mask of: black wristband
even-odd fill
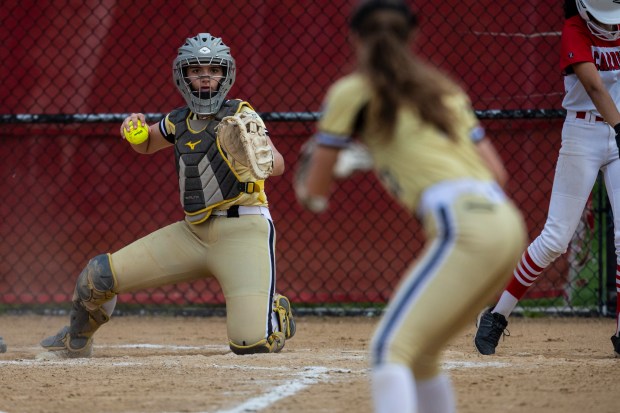
[[[616,123],[618,124],[614,125],[614,127],[613,127],[616,133],[616,134],[620,134],[620,123]]]

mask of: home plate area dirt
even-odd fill
[[[298,332],[280,354],[236,356],[227,347],[224,317],[116,316],[97,332],[93,357],[86,359],[39,361],[35,356],[43,350],[37,345],[41,339],[54,333],[67,322],[66,316],[1,315],[0,334],[8,345],[8,352],[0,354],[0,412],[16,413],[84,411],[93,412],[189,412],[235,413],[250,412],[371,412],[368,351],[369,340],[379,319],[375,317],[298,317]],[[458,334],[446,350],[443,365],[453,379],[459,412],[595,413],[616,413],[620,411],[620,359],[614,357],[610,337],[614,331],[614,320],[605,318],[513,318],[509,325],[510,335],[501,341],[496,356],[480,356],[473,347],[474,325]]]

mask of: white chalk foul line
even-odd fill
[[[497,368],[508,367],[512,365],[510,363],[500,362],[486,362],[464,361],[447,361],[442,364],[442,367],[447,370],[462,368],[484,368],[493,367]]]
[[[136,348],[151,349],[174,350],[178,351],[191,350],[207,350],[226,351],[230,350],[228,346],[220,345],[204,345],[200,346],[178,345],[169,345],[151,344],[146,343],[142,344],[133,344],[111,345],[107,345],[97,346],[95,347],[108,348],[119,348],[132,349]]]
[[[225,345],[202,345],[198,346],[194,345],[167,345],[161,344],[139,343],[133,344],[95,344],[95,349],[102,348],[136,349],[172,350],[176,351],[199,350],[228,351],[229,347]],[[25,346],[23,347],[12,347],[9,351],[29,351],[36,350],[45,351],[41,346]]]
[[[86,366],[93,365],[93,359],[87,358],[78,358],[74,359],[64,359],[42,360],[30,359],[8,360],[0,360],[0,365],[35,366],[53,365],[74,366]],[[140,366],[146,364],[142,362],[124,361],[106,361],[104,366],[117,367],[127,367]],[[99,366],[103,364],[99,360],[103,359],[98,359]]]
[[[335,371],[324,367],[315,366],[306,368],[303,372],[298,374],[298,378],[287,383],[273,388],[268,392],[256,397],[250,399],[231,409],[224,410],[220,410],[214,413],[239,413],[259,411],[272,405],[276,402],[284,398],[289,397],[309,386],[316,384],[322,381],[328,381],[331,373]],[[477,362],[455,361],[442,364],[444,368],[449,369],[458,368],[505,367],[510,365],[509,363],[495,362]]]
[[[255,370],[278,371],[289,371],[292,370],[288,367],[283,366],[279,367],[270,366],[266,367],[262,366],[235,365],[227,365],[211,364],[211,367],[216,368],[222,369],[243,370]]]
[[[291,380],[284,384],[276,386],[258,396],[251,398],[232,408],[214,412],[217,413],[243,413],[260,411],[269,407],[278,401],[291,396],[312,385],[330,380],[332,373],[351,372],[351,370],[341,369],[331,369],[320,366],[310,366],[293,376]],[[442,364],[445,369],[494,367],[499,368],[510,366],[510,363],[496,362],[447,361]],[[212,368],[228,368],[252,370],[271,370],[277,371],[289,370],[285,367],[269,367],[234,365],[227,366],[212,364]],[[135,346],[149,348],[157,348],[198,349],[202,347],[184,346],[165,346],[145,344],[110,346],[108,347],[130,347]],[[33,364],[31,360],[12,360],[10,361],[0,361],[0,364]],[[65,363],[76,364],[87,364],[89,359],[76,359],[74,360],[64,360]],[[113,366],[130,366],[134,364],[143,364],[123,361],[109,363]]]
[[[307,387],[320,382],[329,380],[330,372],[335,371],[323,367],[313,366],[307,368],[302,372],[296,375],[299,377],[287,383],[273,388],[268,392],[256,397],[252,398],[237,406],[231,409],[218,411],[215,413],[238,413],[258,411],[268,407],[282,399],[293,395],[303,389]]]

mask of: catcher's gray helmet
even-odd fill
[[[235,61],[230,53],[230,48],[224,44],[221,38],[215,37],[208,33],[201,33],[194,37],[187,38],[185,43],[178,50],[178,54],[173,63],[173,79],[175,84],[192,112],[199,115],[211,115],[217,113],[223,103],[235,80],[236,70]],[[222,66],[225,75],[219,82],[219,90],[206,93],[192,90],[189,80],[186,76],[186,68],[191,65],[211,65]]]

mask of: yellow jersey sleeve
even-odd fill
[[[316,137],[318,143],[322,145],[337,147],[346,147],[349,143],[356,131],[356,123],[369,100],[369,87],[363,78],[358,74],[352,74],[341,79],[335,83],[329,88],[323,103],[323,112],[319,122]]]
[[[457,124],[462,126],[461,130],[465,132],[464,136],[471,140],[472,142],[477,143],[485,137],[485,130],[480,124],[471,105],[470,99],[463,93],[459,93],[450,96],[446,98],[446,105],[450,108],[452,108],[455,114]]]

